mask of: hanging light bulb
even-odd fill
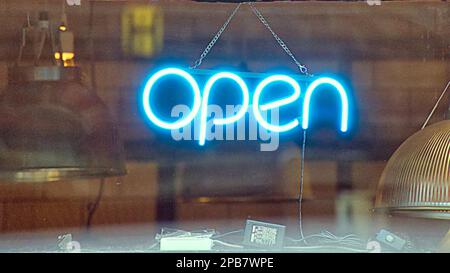
[[[111,118],[107,108],[100,98],[82,84],[80,70],[73,62],[73,57],[65,60],[63,52],[57,50],[58,45],[53,44],[51,25],[48,21],[48,16],[41,15],[37,27],[29,24],[23,29],[23,39],[17,63],[9,68],[9,82],[0,99],[0,181],[33,182],[40,182],[72,179],[105,177],[122,175],[126,173],[121,142],[118,136],[118,130]],[[34,49],[34,64],[25,64],[21,57],[27,54],[27,38],[30,33],[39,38]],[[48,40],[51,46],[48,60],[42,60],[41,55]],[[66,60],[71,60],[70,65],[66,65]]]

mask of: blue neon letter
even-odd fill
[[[295,119],[288,123],[284,125],[274,125],[267,122],[262,116],[260,110],[265,111],[285,105],[289,104],[293,102],[299,98],[300,94],[300,87],[296,81],[292,78],[288,76],[284,75],[273,75],[263,80],[256,88],[253,99],[253,112],[256,119],[259,123],[262,126],[266,129],[276,132],[282,132],[290,130],[296,127],[299,123],[297,119]],[[262,92],[265,87],[271,83],[272,83],[278,81],[285,82],[293,86],[294,92],[291,96],[268,103],[263,105],[259,105],[259,99]]]
[[[239,85],[242,92],[243,98],[242,106],[240,110],[233,116],[220,119],[214,119],[213,122],[216,125],[222,125],[236,122],[238,120],[244,116],[247,111],[249,102],[249,92],[246,84],[240,77],[235,74],[227,72],[222,72],[214,75],[208,80],[205,86],[202,99],[202,103],[200,121],[200,126],[199,145],[203,146],[205,144],[206,134],[207,109],[209,96],[212,87],[215,83],[217,81],[224,78],[233,80]]]
[[[315,89],[320,85],[325,84],[329,84],[333,86],[338,92],[340,96],[341,100],[342,107],[341,122],[341,126],[340,130],[345,133],[348,129],[348,124],[349,106],[347,94],[343,86],[337,81],[331,78],[324,77],[314,80],[309,86],[306,92],[304,100],[303,111],[303,121],[302,126],[304,130],[308,129],[309,125],[310,104],[312,95]]]
[[[144,110],[148,118],[154,123],[160,127],[167,129],[178,129],[183,127],[190,123],[193,120],[199,109],[201,104],[201,99],[200,90],[197,83],[193,77],[189,74],[181,69],[173,68],[168,68],[159,71],[150,78],[145,85],[143,93],[143,102]],[[185,117],[175,122],[167,122],[163,121],[157,117],[152,110],[150,106],[150,98],[152,89],[156,81],[163,77],[169,75],[174,75],[179,76],[185,79],[190,85],[192,89],[194,97],[194,101],[192,109],[190,113]]]

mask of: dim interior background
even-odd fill
[[[150,241],[161,226],[169,226],[184,229],[214,228],[223,232],[241,228],[247,218],[270,221],[288,225],[291,234],[297,232],[298,205],[297,201],[300,159],[300,142],[280,140],[279,150],[272,152],[260,152],[258,144],[244,150],[237,144],[222,150],[217,145],[205,152],[190,150],[179,156],[169,144],[161,145],[139,111],[136,98],[143,80],[155,65],[173,62],[192,64],[234,8],[234,4],[212,3],[198,3],[187,1],[94,1],[92,32],[94,53],[92,58],[90,49],[89,2],[82,0],[81,6],[66,6],[69,26],[75,33],[75,60],[82,68],[90,85],[91,68],[95,69],[95,84],[98,94],[107,105],[119,127],[126,151],[128,175],[122,177],[106,179],[104,191],[92,221],[92,232],[107,230],[114,233],[126,235],[148,234]],[[419,129],[450,76],[450,4],[442,1],[393,1],[371,6],[364,2],[332,2],[309,1],[261,3],[257,6],[295,54],[314,74],[334,73],[343,77],[351,87],[356,108],[351,137],[343,138],[331,130],[316,130],[310,134],[307,146],[305,172],[305,199],[303,205],[303,220],[306,233],[316,233],[323,228],[339,233],[355,232],[364,236],[372,236],[377,228],[387,227],[404,232],[412,227],[402,220],[395,227],[395,219],[374,215],[371,211],[377,184],[387,160],[404,140]],[[89,207],[98,196],[100,180],[82,180],[65,182],[20,184],[0,183],[0,231],[5,237],[9,234],[43,232],[54,234],[85,232]],[[223,65],[242,67],[250,71],[262,72],[281,67],[296,68],[247,6],[243,6],[201,67],[212,68]],[[48,9],[52,18],[60,17],[61,1],[0,0],[0,90],[8,84],[7,66],[17,56],[21,29],[28,12]],[[124,12],[140,5],[154,7],[153,24],[134,32],[125,32]],[[448,96],[438,109],[431,123],[445,118],[449,103]],[[418,221],[425,227],[437,226],[434,221]]]

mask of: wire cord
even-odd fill
[[[299,185],[298,206],[299,227],[299,231],[300,239],[304,240],[305,243],[307,243],[304,236],[303,230],[302,215],[302,206],[303,196],[304,176],[304,170],[306,142],[306,136],[307,138],[306,130],[303,130],[303,138],[301,156],[300,177]]]
[[[96,199],[95,200],[94,202],[88,205],[88,215],[86,227],[88,229],[90,229],[92,220],[95,213],[98,207],[100,202],[103,195],[104,190],[105,180],[103,177],[100,181],[100,184]]]
[[[421,130],[425,128],[433,115],[437,108],[450,86],[450,81],[449,81],[446,86],[442,92],[442,93],[427,118],[421,129]]]

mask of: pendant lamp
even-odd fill
[[[390,213],[429,218],[440,219],[450,219],[450,120],[445,120],[427,127],[413,135],[402,144],[389,160],[380,180],[376,198],[376,209],[381,209]]]
[[[0,181],[29,182],[41,182],[89,178],[101,178],[126,174],[121,140],[118,135],[118,128],[111,118],[106,106],[97,95],[82,84],[80,68],[73,63],[73,38],[66,26],[53,29],[46,13],[40,13],[38,22],[32,25],[28,19],[28,24],[23,30],[23,39],[18,61],[8,68],[8,86],[1,92],[0,103]],[[31,64],[23,61],[29,39],[35,45],[31,51],[35,59]],[[44,45],[48,39],[51,43],[50,51],[51,61],[43,64],[41,55],[45,49]]]

